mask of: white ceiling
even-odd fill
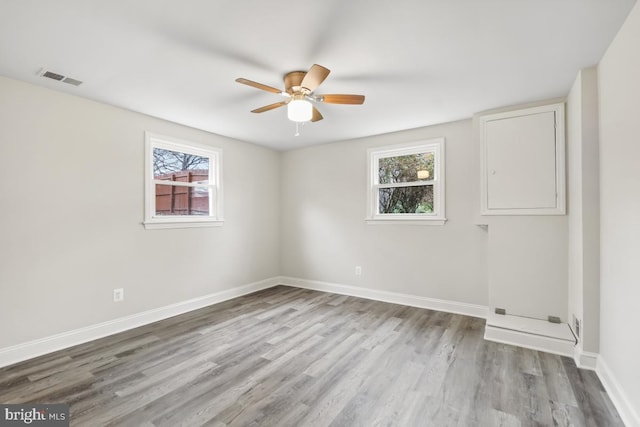
[[[407,129],[466,118],[482,110],[567,95],[578,70],[597,63],[632,7],[634,0],[292,0],[58,0],[0,0],[0,74],[216,133],[278,149],[286,149]],[[295,125],[287,120],[285,107],[256,115],[249,110],[282,100],[280,96],[235,83],[240,76],[282,89],[282,76],[288,71],[308,69],[315,62],[333,71],[317,92],[366,94],[364,106],[319,104],[324,120],[304,125],[298,138],[294,136]],[[84,81],[79,88],[37,76],[37,72],[43,68]]]

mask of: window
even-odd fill
[[[146,195],[144,228],[178,228],[222,225],[222,193],[221,172],[222,154],[221,150],[146,132],[145,190]]]
[[[406,223],[419,223],[431,225],[443,225],[446,220],[444,206],[444,175],[444,137],[431,140],[396,146],[375,148],[368,150],[369,170],[368,214],[367,223],[401,222]]]

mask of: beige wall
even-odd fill
[[[284,152],[282,156],[282,274],[300,278],[483,305],[487,304],[486,263],[487,232],[475,225],[474,221],[479,195],[477,186],[479,162],[473,146],[471,120]],[[382,224],[370,225],[365,224],[367,180],[366,176],[367,148],[421,140],[443,136],[446,140],[446,215],[449,221],[443,226],[403,225]],[[355,265],[362,265],[362,277],[355,276]]]
[[[253,145],[199,131],[136,113],[0,77],[0,239],[0,348],[167,305],[275,276],[278,272],[279,153]],[[220,147],[224,150],[224,204],[226,222],[223,227],[198,229],[145,230],[142,225],[144,200],[143,178],[144,130]],[[112,289],[125,288],[125,302],[112,303]]]
[[[600,353],[628,400],[629,405],[635,410],[635,423],[640,424],[640,341],[637,329],[640,324],[640,266],[640,95],[640,7],[637,3],[598,66],[600,133],[601,237],[601,274],[600,295],[601,325]]]

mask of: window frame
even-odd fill
[[[146,131],[145,136],[145,215],[143,223],[145,229],[207,227],[220,226],[224,224],[223,213],[222,159],[222,149]],[[186,183],[186,182],[167,184],[167,181],[158,180],[154,179],[153,156],[153,148],[158,148],[190,154],[209,158],[209,184]],[[209,201],[209,216],[191,215],[174,215],[170,216],[156,215],[156,184],[197,188],[205,187],[211,190]]]
[[[367,150],[367,181],[368,185],[367,196],[367,215],[365,220],[367,224],[405,224],[428,225],[444,225],[446,221],[445,212],[445,141],[444,137],[430,139],[390,146],[374,147]],[[420,186],[433,184],[434,213],[383,214],[379,213],[379,189],[384,188]],[[434,174],[433,179],[426,181],[414,181],[402,183],[379,184],[379,159],[416,154],[434,153]]]

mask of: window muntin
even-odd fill
[[[373,221],[378,220],[387,221],[391,220],[432,221],[436,223],[444,223],[444,138],[399,146],[378,148],[369,150],[369,173],[368,220]]]
[[[163,136],[146,133],[146,198],[145,227],[150,228],[165,228],[221,225],[222,218],[221,179],[221,150]]]

